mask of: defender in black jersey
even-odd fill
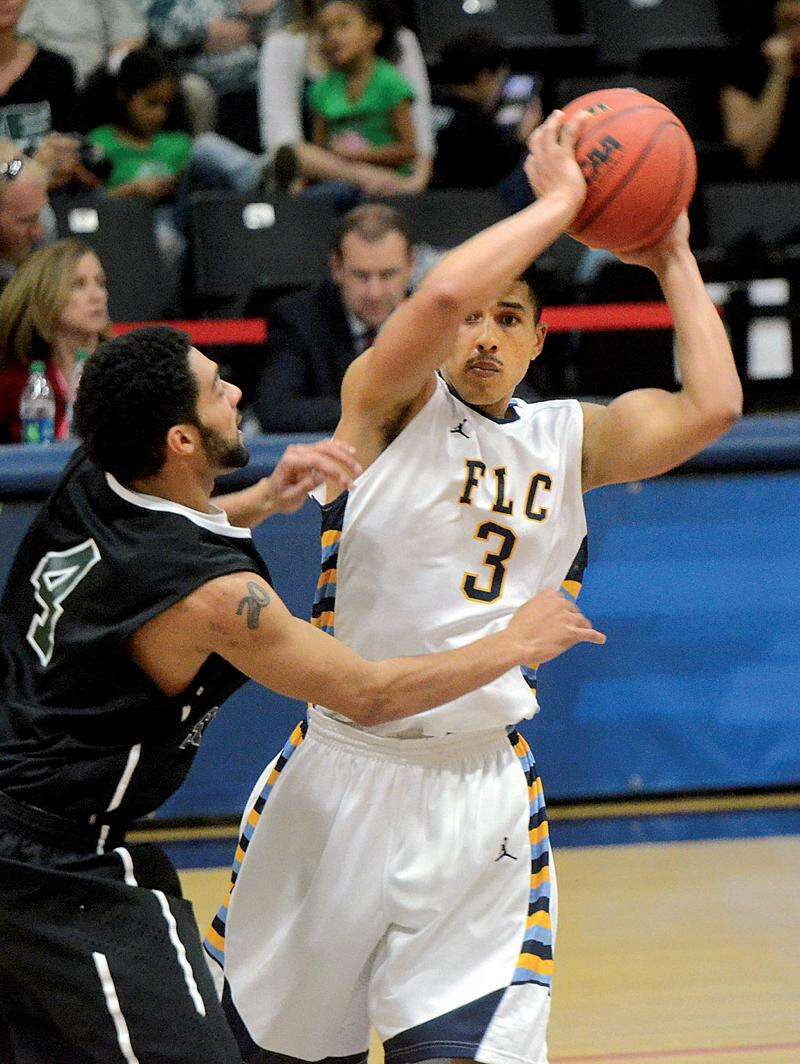
[[[573,606],[552,592],[535,598],[513,617],[507,629],[455,652],[369,663],[317,629],[292,617],[271,588],[268,571],[253,545],[249,528],[277,510],[293,511],[322,479],[349,485],[360,470],[346,446],[330,442],[288,450],[272,477],[245,491],[210,502],[215,476],[248,460],[236,420],[240,391],[221,380],[216,366],[171,329],[146,329],[104,345],[85,367],[75,419],[83,442],[19,548],[0,605],[0,1027],[0,1058],[23,1064],[143,1064],[235,1062],[241,1058],[223,1017],[202,955],[190,905],[180,898],[176,872],[158,848],[124,845],[129,823],[155,809],[179,786],[190,766],[205,727],[224,701],[249,677],[284,694],[332,707],[357,722],[376,723],[423,711],[483,685],[510,668],[546,660],[578,641],[603,641]]]

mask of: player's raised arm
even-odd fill
[[[548,661],[579,642],[604,643],[605,639],[573,605],[553,590],[541,593],[518,610],[505,630],[458,649],[435,654],[373,662],[364,659],[342,643],[292,615],[271,587],[255,573],[239,573],[215,579],[138,630],[130,646],[137,662],[158,682],[166,655],[175,652],[182,662],[193,656],[198,666],[211,653],[216,653],[257,682],[284,695],[323,705],[364,726],[406,717],[447,702],[487,684],[514,667]]]
[[[399,306],[383,326],[374,347],[352,365],[342,392],[344,419],[356,407],[377,420],[415,400],[452,349],[454,337],[464,316],[510,287],[538,255],[566,229],[579,210],[586,195],[586,184],[575,158],[574,147],[584,118],[580,116],[568,123],[562,112],[555,112],[532,136],[530,143],[537,156],[535,164],[530,157],[525,166],[532,183],[536,179],[537,203],[480,233],[449,253],[429,273],[415,293]]]
[[[684,214],[661,242],[646,250],[620,257],[626,262],[648,267],[656,274],[673,316],[682,387],[676,394],[656,389],[642,389],[623,394],[606,407],[584,403],[583,487],[585,491],[607,484],[628,482],[661,474],[682,463],[729,430],[742,414],[742,391],[727,336],[718,313],[706,291],[696,262],[689,247],[689,222]]]

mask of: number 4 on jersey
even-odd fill
[[[39,562],[30,578],[35,591],[36,602],[42,607],[42,611],[33,617],[26,638],[45,668],[49,663],[53,653],[56,626],[64,611],[64,602],[93,567],[100,559],[100,553],[94,540],[90,539],[77,546],[64,551],[48,552]]]

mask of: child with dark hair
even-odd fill
[[[140,48],[132,51],[124,58],[116,75],[109,75],[107,90],[108,123],[98,126],[87,137],[104,155],[111,169],[106,183],[109,195],[115,197],[140,196],[157,203],[170,198],[176,190],[179,178],[188,163],[193,139],[185,132],[167,128],[176,106],[178,83],[174,68],[161,52],[152,48]]]
[[[323,0],[317,12],[316,23],[322,50],[331,70],[311,86],[307,96],[313,119],[313,144],[340,158],[355,163],[369,164],[400,173],[407,172],[417,155],[411,113],[414,91],[390,61],[395,56],[398,22],[392,8],[375,0]]]

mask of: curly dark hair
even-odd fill
[[[74,428],[88,455],[99,467],[115,476],[122,484],[129,485],[136,479],[156,474],[164,464],[167,431],[174,425],[184,423],[197,425],[198,385],[187,361],[191,343],[187,335],[166,327],[150,327],[140,329],[102,344],[86,364],[75,403]]]

